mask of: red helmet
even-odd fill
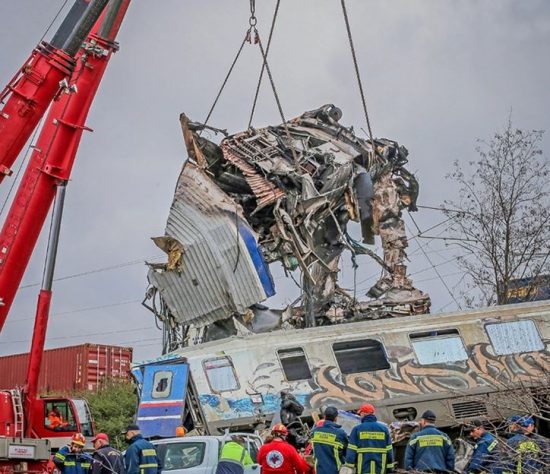
[[[85,437],[80,433],[75,433],[71,438],[71,444],[77,444],[75,445],[85,446]]]
[[[288,430],[285,425],[284,425],[280,423],[278,424],[277,424],[272,428],[271,432],[273,435],[278,434],[280,434],[286,436],[288,435]]]
[[[367,415],[368,414],[373,414],[375,413],[375,409],[373,405],[369,403],[365,403],[367,404],[364,404],[359,408],[358,413],[361,414]]]

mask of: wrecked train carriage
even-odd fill
[[[258,327],[273,329],[280,326],[300,327],[395,315],[426,313],[429,307],[429,297],[413,287],[406,275],[405,263],[407,242],[401,211],[405,207],[414,211],[418,187],[415,178],[403,167],[407,162],[407,150],[391,140],[375,140],[374,144],[355,136],[352,129],[340,126],[341,110],[328,104],[278,126],[249,130],[224,138],[219,146],[199,135],[205,126],[191,122],[182,114],[181,121],[189,159],[180,175],[166,230],[166,236],[153,239],[169,256],[168,265],[152,265],[149,274],[151,300],[157,292],[163,309],[155,313],[169,326],[204,328],[211,334],[221,328],[221,334],[235,334],[234,320],[255,332]],[[369,293],[373,300],[359,302],[337,285],[339,259],[346,248],[354,254],[369,254],[384,269],[384,275]],[[304,295],[301,307],[288,309],[283,320],[261,311],[255,305],[275,293],[268,264],[279,260],[287,271],[300,268]],[[374,234],[381,237],[384,254],[381,258],[351,238],[346,231],[349,220],[360,221],[364,243],[373,244]]]
[[[282,390],[292,394],[305,408],[305,418],[328,404],[352,410],[369,401],[375,405],[378,418],[387,423],[397,420],[415,420],[427,409],[435,410],[439,426],[449,428],[474,418],[501,419],[512,413],[540,414],[541,407],[548,407],[550,362],[550,301],[502,306],[466,312],[442,314],[432,318],[420,315],[399,319],[387,319],[296,330],[282,330],[242,337],[237,336],[181,349],[149,363],[135,367],[134,372],[143,383],[137,420],[147,436],[171,436],[179,422],[192,429],[191,419],[201,419],[202,427],[209,433],[231,429],[249,429],[268,424],[279,412]],[[538,408],[533,404],[538,390],[540,399],[547,397]]]

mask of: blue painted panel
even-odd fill
[[[178,364],[156,365],[144,366],[143,387],[138,408],[137,421],[144,437],[171,437],[175,436],[176,429],[181,423],[187,386],[189,368],[186,363]]]
[[[273,296],[275,293],[274,283],[268,266],[264,259],[263,255],[258,247],[257,243],[254,236],[248,227],[243,223],[239,221],[239,232],[246,246],[254,265],[267,297]]]

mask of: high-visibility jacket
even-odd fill
[[[466,474],[481,474],[494,472],[493,467],[498,463],[499,453],[497,448],[498,444],[498,441],[495,436],[490,433],[486,432],[476,441],[476,445],[472,456],[466,469]]]
[[[53,411],[51,411],[48,415],[48,423],[47,427],[51,429],[62,428],[68,426],[68,423],[64,421],[61,415]]]
[[[387,426],[377,421],[377,418],[371,414],[362,417],[362,423],[354,427],[350,435],[346,456],[346,466],[355,467],[357,474],[385,474],[388,469],[394,467],[394,462],[392,442],[389,430]]]
[[[450,438],[444,433],[440,431],[432,425],[427,425],[418,432],[412,435],[407,446],[405,454],[405,469],[410,470],[415,469],[420,471],[433,472],[445,472],[454,470],[455,454]]]
[[[347,435],[341,426],[330,420],[326,420],[323,424],[314,428],[311,434],[311,441],[313,448],[313,452],[315,459],[315,468],[317,474],[337,474],[341,466],[345,461],[345,454],[348,443],[348,439]]]
[[[235,441],[228,441],[223,447],[220,456],[219,462],[216,470],[216,474],[243,474],[244,470],[244,466],[254,464],[254,462],[245,448]]]
[[[550,450],[550,446],[544,442],[544,438],[533,434],[528,435],[522,432],[517,432],[507,441],[506,458],[505,467],[503,471],[504,474],[546,474],[545,467],[546,462],[545,458]]]
[[[154,445],[138,434],[130,440],[130,444],[125,453],[124,458],[126,470],[126,474],[160,474],[162,468]]]
[[[82,453],[75,453],[71,452],[69,446],[63,446],[54,456],[53,460],[56,467],[60,470],[62,474],[87,474],[91,463],[91,458],[89,455]]]

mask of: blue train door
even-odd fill
[[[177,427],[181,424],[189,376],[189,368],[187,363],[178,363],[180,364],[150,365],[144,367],[141,391],[136,421],[140,428],[144,437],[175,437]]]

